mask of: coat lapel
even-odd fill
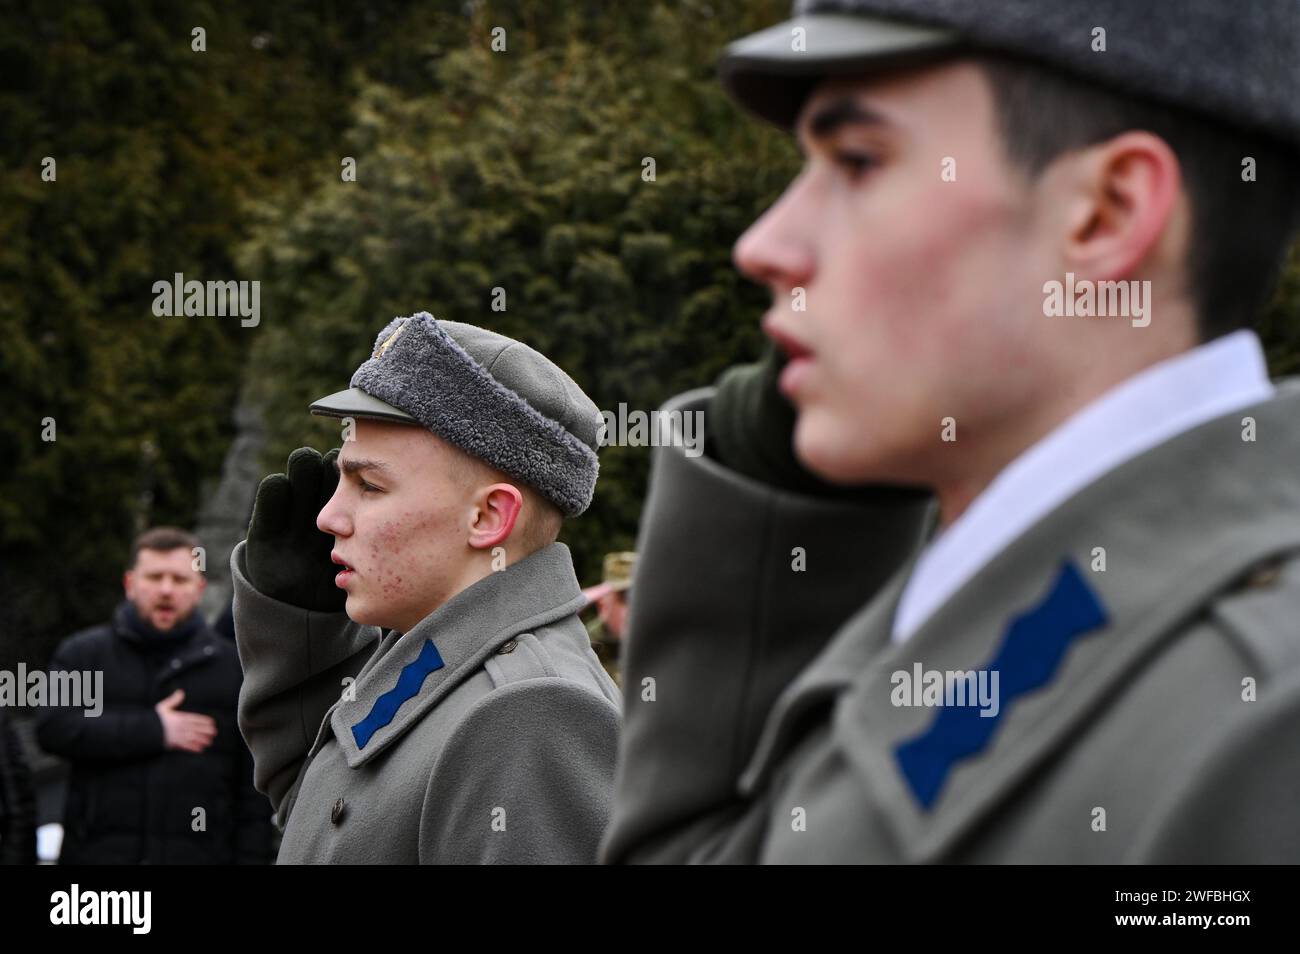
[[[1052,683],[1076,640],[1098,633],[1108,622],[1107,611],[1075,563],[1067,561],[1058,569],[1046,595],[1033,606],[1011,618],[999,636],[989,660],[952,678],[928,680],[920,661],[914,663],[912,672],[897,670],[890,675],[891,705],[923,704],[929,691],[941,705],[923,730],[897,744],[893,750],[895,765],[921,810],[930,811],[952,772],[967,760],[981,754],[995,737],[1004,716],[1017,702]]]
[[[1300,391],[1288,385],[1273,400],[1198,427],[1106,474],[1033,527],[982,569],[905,643],[893,646],[887,637],[909,567],[837,636],[779,700],[741,785],[746,792],[762,783],[794,741],[800,714],[833,699],[833,735],[910,862],[939,859],[991,809],[1087,722],[1143,663],[1216,593],[1228,589],[1260,562],[1300,547],[1300,432],[1293,423],[1300,414]],[[923,705],[899,704],[900,672],[915,676],[918,664],[923,672],[999,671],[998,712],[993,716]],[[1256,418],[1258,440],[1243,442],[1241,418]]]
[[[385,750],[441,700],[481,667],[488,657],[512,637],[571,615],[585,605],[567,548],[557,542],[463,590],[405,634],[388,634],[378,651],[357,676],[354,699],[340,699],[326,717],[350,767],[358,767]]]
[[[791,683],[781,694],[766,721],[753,755],[739,780],[740,791],[748,796],[764,784],[781,756],[792,743],[795,729],[804,715],[847,689],[873,658],[887,646],[891,622],[903,589],[919,555],[915,553],[885,586],[880,593],[842,627],[822,651]]]
[[[892,647],[860,675],[835,712],[834,735],[898,837],[907,861],[938,860],[1088,721],[1124,683],[1215,594],[1228,589],[1261,561],[1300,547],[1300,482],[1293,463],[1300,458],[1300,437],[1291,423],[1300,409],[1300,396],[1290,390],[1275,400],[1204,425],[1120,467],[1077,494],[998,556],[902,645]],[[895,704],[896,673],[919,665],[925,670],[964,671],[1000,668],[1000,712],[987,720],[974,712]],[[1256,418],[1263,435],[1257,444],[1242,441],[1240,420],[1245,414]]]

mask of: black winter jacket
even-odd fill
[[[0,707],[0,864],[34,864],[36,860],[36,802],[32,779],[15,726],[7,709]]]
[[[179,625],[163,639],[140,623],[130,603],[122,603],[110,623],[79,632],[58,645],[49,670],[103,671],[103,712],[88,718],[81,709],[46,707],[37,715],[37,737],[43,749],[71,760],[60,864],[196,864],[267,863],[271,856],[271,810],[266,798],[252,787],[253,761],[237,727],[236,715],[242,672],[235,645],[215,634],[196,614],[186,626]],[[185,691],[179,710],[212,716],[218,732],[210,747],[199,753],[164,749],[163,726],[154,706],[178,688]]]

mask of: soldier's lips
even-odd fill
[[[355,576],[355,571],[337,552],[331,551],[331,561],[340,565],[344,568],[336,574],[335,581],[336,586],[340,588],[346,588],[346,584]]]
[[[810,373],[813,361],[809,355],[790,359],[778,378],[778,389],[788,398],[794,400],[799,392],[802,384]]]
[[[777,321],[769,316],[763,321],[763,330],[773,342],[776,347],[787,357],[787,362],[781,372],[777,382],[778,388],[787,398],[794,399],[800,389],[802,383],[810,373],[814,357],[813,351],[792,333],[777,325]]]

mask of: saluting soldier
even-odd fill
[[[625,738],[604,859],[615,861],[923,862],[1295,862],[1300,852],[1300,397],[1295,382],[1271,382],[1253,325],[1297,226],[1300,119],[1300,2],[1269,0],[1229,8],[1214,0],[1132,3],[1121,0],[800,0],[793,19],[733,43],[721,60],[722,83],[745,108],[793,132],[806,159],[801,173],[734,247],[735,264],[773,294],[762,326],[780,353],[670,405],[707,411],[706,456],[658,448],[638,546],[640,561],[625,661]]]
[[[284,835],[278,861],[364,863],[592,862],[609,814],[619,721],[619,692],[597,661],[577,613],[585,604],[567,547],[555,540],[563,519],[581,514],[591,501],[597,477],[597,408],[570,377],[538,351],[498,333],[421,313],[389,323],[345,390],[316,401],[311,412],[345,420],[341,452],[294,451],[284,475],[270,475],[259,487],[247,539],[232,554],[236,635],[245,673],[238,720],[255,758],[255,785],[269,797]]]

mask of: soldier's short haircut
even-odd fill
[[[999,128],[1008,160],[1033,180],[1063,153],[1102,142],[1129,130],[1145,130],[1166,141],[1179,160],[1193,218],[1186,266],[1202,342],[1254,324],[1273,292],[1300,220],[1300,152],[1281,141],[1188,111],[1136,98],[1042,65],[1000,55],[980,54],[975,57],[991,84]],[[1243,181],[1243,160],[1248,156],[1256,160],[1256,181]]]
[[[517,540],[526,556],[556,541],[564,518],[558,507],[532,486],[465,452],[448,443],[442,442],[450,452],[447,458],[457,481],[463,484],[474,484],[502,482],[515,486],[524,495],[524,507],[517,528]]]

